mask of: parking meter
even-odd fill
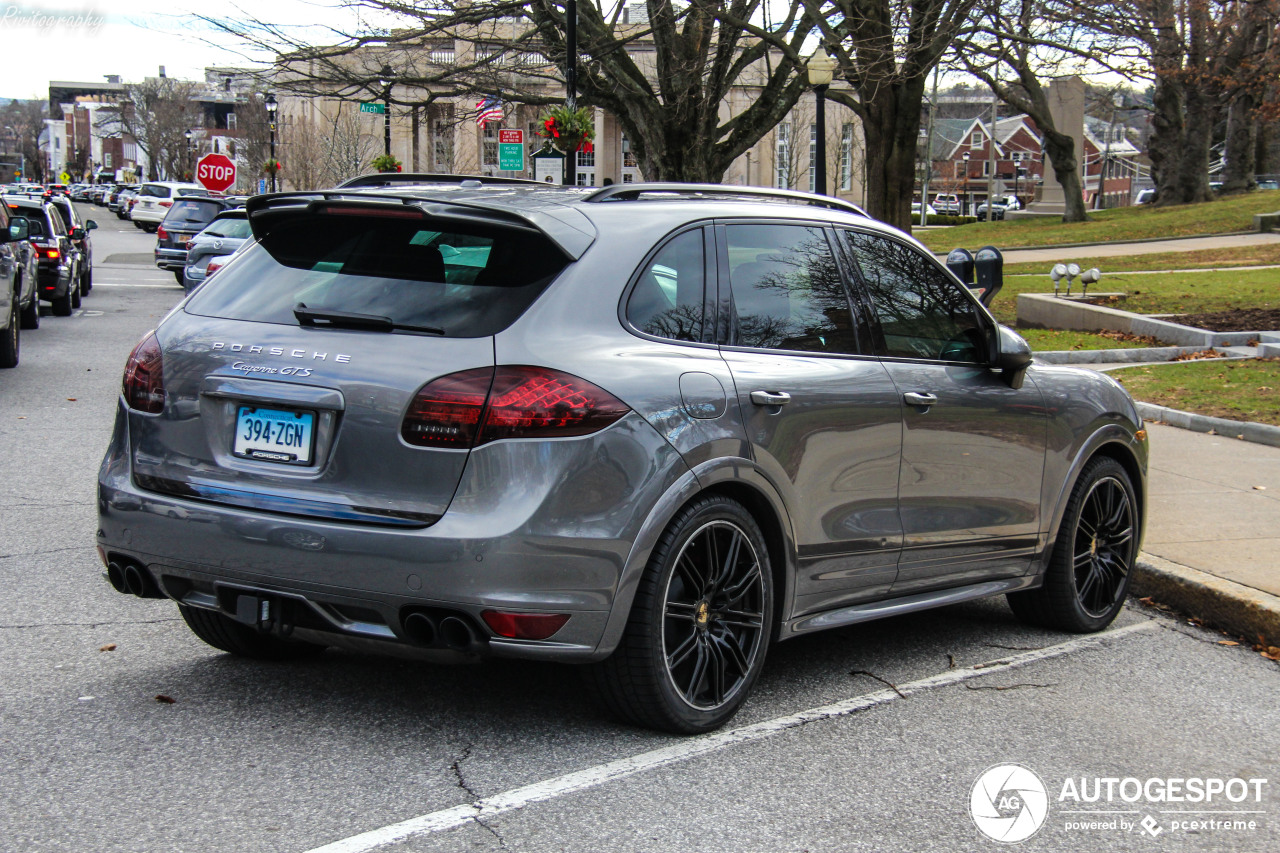
[[[992,301],[1003,285],[1003,257],[1001,252],[993,246],[986,246],[979,250],[972,262],[976,272],[976,286],[979,291],[979,300],[989,308]]]
[[[947,255],[946,264],[951,271],[955,274],[966,287],[974,287],[974,275],[975,263],[973,255],[967,250],[963,248],[955,248]]]

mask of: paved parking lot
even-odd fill
[[[190,635],[170,603],[119,596],[103,580],[93,545],[96,468],[109,435],[121,370],[130,347],[181,298],[170,276],[140,263],[153,240],[98,209],[96,289],[73,318],[48,318],[24,340],[21,369],[0,375],[0,577],[7,586],[0,638],[0,851],[606,850],[669,851],[984,850],[1000,846],[980,833],[970,813],[970,792],[981,773],[996,764],[1017,763],[1037,773],[1047,789],[1048,814],[1025,850],[1280,850],[1280,741],[1273,719],[1280,702],[1280,667],[1223,638],[1132,602],[1109,635],[1086,639],[1023,627],[1000,601],[979,602],[798,639],[774,648],[753,697],[727,732],[686,740],[619,726],[590,705],[573,668],[506,661],[476,666],[441,666],[333,651],[303,664],[262,664],[222,656]],[[1266,778],[1261,802],[1074,803],[1059,798],[1067,780],[1109,778]],[[1174,830],[1174,822],[1217,820],[1225,812],[1254,828]],[[1067,829],[1083,820],[1118,821],[1115,829]],[[1140,828],[1149,814],[1158,833]]]

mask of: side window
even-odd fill
[[[53,230],[53,234],[60,236],[67,234],[62,224],[62,221],[59,215],[51,211],[47,211],[48,215],[49,225]]]
[[[654,336],[683,341],[703,341],[705,267],[703,230],[696,229],[681,234],[668,242],[644,268],[627,304],[627,319],[636,328]]]
[[[726,226],[731,289],[737,317],[736,343],[740,346],[810,352],[855,354],[859,352],[850,303],[826,235],[821,228],[798,225],[751,224]]]
[[[916,249],[887,238],[848,230],[845,235],[857,263],[870,307],[883,332],[885,356],[976,363],[984,362],[984,334],[973,304],[935,264]]]

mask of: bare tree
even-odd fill
[[[105,116],[98,122],[98,132],[105,137],[131,136],[148,160],[148,179],[157,180],[163,177],[180,177],[190,168],[185,132],[203,123],[203,113],[193,98],[200,88],[196,83],[168,78],[149,78],[142,83],[127,84],[117,110]]]
[[[6,104],[0,112],[0,124],[7,130],[11,128],[18,149],[17,153],[21,153],[26,164],[26,170],[22,179],[41,182],[45,180],[45,157],[39,146],[39,137],[45,126],[44,121],[48,117],[46,101],[41,100],[13,100]]]
[[[800,50],[813,27],[813,13],[791,0],[775,22],[768,15],[777,6],[764,0],[648,0],[643,4],[578,2],[577,89],[584,104],[602,107],[617,118],[645,175],[658,180],[719,181],[730,165],[781,121],[805,89]],[[544,106],[562,103],[566,54],[564,0],[442,0],[424,5],[400,0],[351,0],[354,9],[398,16],[403,26],[375,33],[338,33],[334,45],[315,47],[264,21],[210,21],[227,32],[280,54],[278,84],[299,93],[355,100],[382,99],[381,68],[387,63],[395,73],[392,103],[420,107],[435,100],[487,94],[508,102]],[[748,85],[756,95],[742,111],[730,116],[720,110],[732,88]]]

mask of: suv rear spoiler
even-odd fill
[[[596,231],[588,219],[578,211],[559,203],[525,196],[516,204],[501,196],[490,198],[453,198],[452,193],[432,198],[428,188],[412,195],[347,192],[339,190],[283,193],[252,196],[245,206],[255,240],[261,240],[276,221],[303,213],[313,213],[326,204],[339,203],[344,207],[368,211],[370,216],[414,209],[428,218],[447,220],[473,225],[500,225],[531,230],[547,238],[572,260],[577,260],[595,241]]]

